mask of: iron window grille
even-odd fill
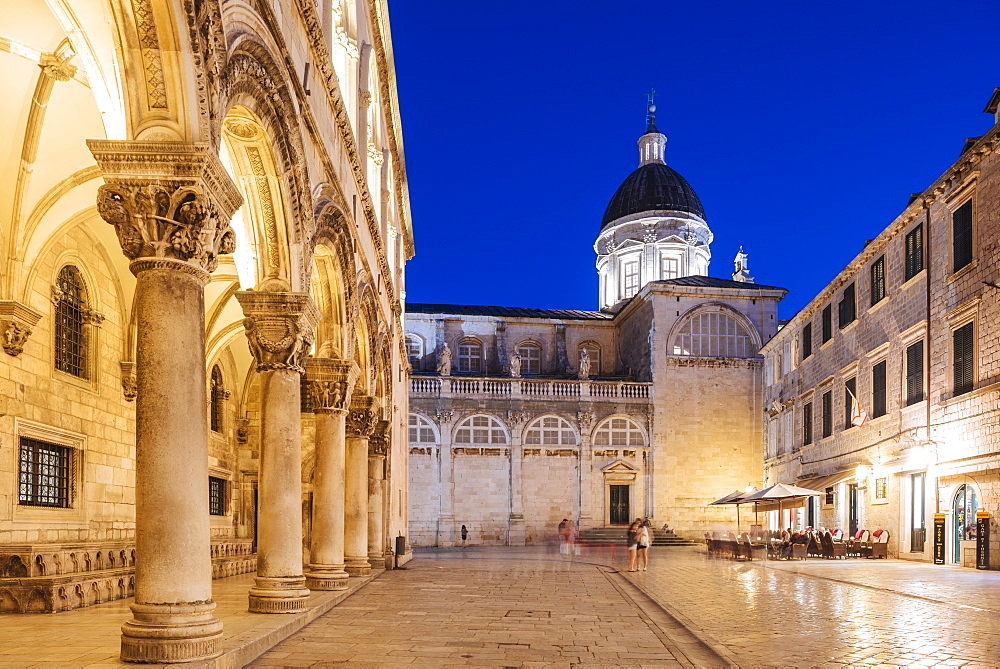
[[[875,479],[875,499],[887,499],[887,477],[880,477]]]
[[[827,487],[825,490],[825,498],[824,503],[827,505],[833,505],[835,496],[835,487]]]
[[[19,470],[19,505],[70,508],[72,449],[68,447],[49,443],[21,436],[20,441]]]
[[[55,308],[55,363],[56,369],[84,379],[88,378],[87,369],[87,343],[85,327],[87,306],[86,301],[86,294],[82,278],[78,269],[68,265],[60,271],[57,280],[58,297]]]
[[[226,479],[215,477],[209,476],[209,511],[210,515],[225,515],[225,501]]]

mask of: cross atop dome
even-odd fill
[[[640,156],[639,166],[655,163],[665,164],[665,150],[667,139],[665,135],[659,132],[655,123],[655,115],[656,107],[654,103],[655,89],[651,89],[647,97],[647,125],[646,132],[638,140]]]
[[[656,107],[654,101],[655,93],[655,89],[651,88],[650,92],[647,96],[648,105],[647,106],[647,125],[646,134],[659,132],[655,124],[655,115]]]

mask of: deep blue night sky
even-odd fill
[[[667,163],[683,175],[699,194],[715,237],[710,275],[729,278],[738,246],[745,246],[756,282],[788,287],[779,315],[790,318],[905,207],[910,193],[923,190],[957,158],[965,138],[986,133],[993,118],[982,110],[1000,80],[999,52],[991,36],[1000,8],[995,2],[847,2],[832,4],[794,2],[599,2],[471,3],[466,0],[389,0],[417,257],[407,265],[407,301],[580,309],[598,307],[594,243],[605,207],[617,187],[637,165],[636,139],[645,129],[645,94],[655,86],[658,128],[668,136]]]

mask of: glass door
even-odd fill
[[[968,540],[976,540],[976,525],[977,497],[974,489],[964,484],[959,487],[955,497],[953,509],[954,530],[953,534],[954,538],[952,558],[954,563],[961,564],[961,541]]]

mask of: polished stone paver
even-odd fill
[[[534,666],[718,666],[726,663],[606,566],[581,562],[568,562],[536,550],[497,549],[462,553],[437,553],[413,560],[405,571],[387,572],[373,584],[261,657],[252,667],[308,667],[344,663],[350,667],[403,665]]]
[[[479,666],[672,666],[652,637],[668,650],[671,643],[702,652],[688,656],[696,666],[859,667],[967,666],[1000,668],[1000,573],[894,560],[860,560],[748,563],[707,556],[703,548],[654,548],[648,572],[625,573],[622,551],[593,552],[568,565],[548,549],[493,549],[427,551],[415,560],[404,578],[392,572],[345,604],[354,607],[352,620],[342,605],[261,658],[254,666],[327,666],[341,661],[349,666],[467,664]],[[598,573],[613,587],[618,578],[636,586],[719,654],[713,659],[706,649],[671,637],[676,628],[663,616],[653,625],[621,598],[621,589],[605,587]],[[615,566],[619,574],[606,573],[599,565]],[[516,607],[521,618],[508,614]]]

